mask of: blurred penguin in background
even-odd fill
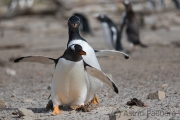
[[[83,34],[87,34],[94,35],[91,30],[90,25],[87,18],[82,14],[80,13],[74,13],[74,15],[79,17],[81,22],[80,25],[79,30],[80,28],[80,30]]]
[[[157,7],[158,10],[162,10],[162,9],[165,9],[165,3],[164,0],[147,0],[148,3],[149,3],[149,5],[152,10],[156,10],[156,7]],[[180,3],[179,0],[171,0],[173,2],[174,6],[176,9],[180,9]],[[157,4],[156,4],[157,1]],[[156,6],[157,5],[157,6]]]
[[[165,9],[165,3],[164,3],[164,0],[147,0],[149,4],[150,7],[151,7],[152,10],[156,10],[157,7],[157,10],[162,10]],[[157,4],[156,4],[157,3]],[[157,5],[157,6],[156,6]]]
[[[155,5],[155,1],[153,0],[147,0],[147,2],[148,2],[151,9],[154,10],[156,6]]]
[[[180,4],[179,0],[172,0],[172,1],[174,4],[175,8],[180,10]]]
[[[31,9],[32,6],[34,2],[34,0],[11,0],[10,4],[9,5],[9,12],[11,13],[15,12],[19,10],[26,10]]]
[[[120,32],[117,27],[117,26],[110,18],[103,14],[99,14],[101,15],[96,16],[97,20],[100,21],[102,28],[105,41],[109,49],[114,49],[118,51],[124,51],[122,46],[121,43],[121,39]]]
[[[123,12],[122,17],[120,29],[120,33],[122,36],[123,29],[125,25],[126,27],[126,32],[127,40],[131,43],[132,47],[131,45],[131,50],[132,52],[135,48],[135,45],[138,45],[144,48],[148,47],[146,46],[148,45],[144,45],[140,40],[139,27],[138,22],[136,18],[135,13],[132,8],[131,3],[130,4],[129,0],[124,0],[123,3],[125,7],[125,11]]]

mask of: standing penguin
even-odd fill
[[[118,93],[118,89],[111,79],[107,77],[108,76],[104,73],[88,64],[83,60],[82,55],[86,55],[86,53],[81,46],[76,44],[71,44],[66,50],[62,56],[57,59],[46,57],[44,57],[44,63],[48,64],[54,62],[56,65],[53,75],[51,86],[51,97],[53,104],[53,109],[54,107],[52,114],[55,115],[60,114],[59,104],[60,105],[68,105],[81,107],[85,105],[87,103],[91,101],[92,102],[97,102],[97,99],[91,99],[93,94],[92,93],[93,89],[92,84],[94,84],[94,86],[99,86],[95,83],[92,83],[91,79],[87,79],[86,76],[88,74],[99,80],[107,85],[111,88],[117,93]],[[25,56],[27,57],[22,57],[15,59],[14,63],[15,62],[28,62],[30,56]],[[37,56],[38,57],[40,58],[44,56]]]
[[[92,33],[88,19],[82,14],[78,13],[74,13],[74,15],[79,17],[81,22],[80,21],[80,25],[79,28],[82,33],[87,34],[93,35],[93,33]]]
[[[119,51],[109,50],[95,50],[89,45],[85,39],[80,36],[79,31],[80,19],[76,16],[71,16],[68,20],[68,21],[69,39],[67,44],[67,48],[74,44],[78,44],[78,45],[82,46],[83,50],[86,51],[86,56],[82,56],[84,61],[89,65],[93,67],[98,70],[102,70],[101,69],[96,56],[122,56],[122,55],[126,58],[124,59],[128,59],[129,57],[128,55],[124,53]],[[89,80],[88,87],[88,92],[89,96],[86,97],[87,101],[91,101],[91,103],[95,104],[99,103],[98,99],[96,96],[96,94],[100,91],[103,86],[103,83],[96,78],[93,77],[89,74],[85,72],[85,76],[87,80],[88,82]],[[19,58],[19,60],[29,62],[36,62],[44,64],[53,64],[59,62],[55,59],[41,56],[29,56],[27,57],[23,57]]]
[[[126,31],[126,33],[128,41],[132,43],[132,49],[134,49],[134,45],[140,45],[140,46],[145,48],[146,47],[148,46],[146,45],[145,45],[140,41],[139,28],[137,20],[135,14],[133,10],[130,2],[128,1],[130,0],[124,0],[125,9],[126,9],[124,13],[123,11],[121,24],[120,31],[122,36],[122,32],[125,25],[127,26]]]
[[[87,52],[86,56],[82,56],[85,62],[91,66],[99,70],[101,70],[100,66],[97,59],[96,54],[100,55],[98,56],[117,55],[125,55],[123,56],[127,59],[129,58],[128,55],[122,52],[113,51],[107,50],[94,50],[88,43],[85,39],[80,36],[79,31],[80,19],[76,16],[71,16],[68,21],[69,38],[67,46],[68,47],[74,44],[78,44],[82,46],[83,50]],[[103,83],[95,78],[88,74],[85,74],[87,80],[88,78],[91,82],[89,84],[89,89],[90,95],[87,99],[94,101],[95,101],[95,105],[97,103],[99,103],[97,97],[94,97],[101,89],[103,87]]]
[[[114,23],[110,18],[103,14],[100,14],[97,18],[101,23],[103,32],[104,34],[104,38],[108,47],[111,49],[114,49],[118,51],[123,51],[123,48],[121,42],[121,38],[119,30],[118,30],[116,25]]]
[[[17,11],[15,10],[27,10],[31,9],[32,6],[34,2],[34,0],[11,0],[9,6],[9,12],[12,13]]]

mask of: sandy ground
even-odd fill
[[[152,120],[157,119],[168,120],[174,116],[180,116],[180,47],[171,43],[175,41],[180,43],[180,24],[176,24],[172,25],[166,22],[172,20],[171,18],[177,15],[173,12],[169,13],[164,13],[160,19],[159,14],[152,15],[145,18],[147,21],[151,19],[158,18],[161,20],[160,24],[165,22],[166,28],[160,26],[158,29],[153,31],[145,27],[141,32],[142,42],[150,46],[146,49],[137,47],[135,52],[130,55],[130,59],[126,60],[122,57],[107,57],[99,58],[99,62],[103,71],[112,76],[120,91],[118,95],[106,86],[98,94],[100,102],[99,107],[89,112],[77,112],[64,109],[60,115],[54,116],[51,115],[51,111],[45,109],[50,91],[47,89],[51,81],[52,75],[54,69],[54,65],[43,65],[35,63],[20,63],[16,64],[12,62],[13,59],[20,56],[31,55],[44,55],[56,58],[62,55],[62,54],[66,48],[68,37],[68,32],[65,20],[51,18],[49,17],[35,17],[27,18],[29,17],[17,18],[12,20],[2,21],[1,25],[5,26],[4,32],[4,36],[0,38],[0,46],[13,45],[23,45],[22,48],[16,49],[9,49],[5,48],[0,50],[0,59],[1,63],[4,62],[0,67],[0,99],[5,100],[7,104],[6,108],[0,110],[0,120],[23,119],[18,117],[18,115],[14,115],[11,113],[17,112],[17,108],[27,108],[31,110],[35,113],[35,116],[27,119],[39,119],[37,120],[51,119],[109,119],[109,114],[115,110],[123,108],[125,109],[132,110],[136,109],[144,112],[144,114],[138,115],[134,115],[133,118],[137,120],[144,119],[148,119]],[[92,25],[95,36],[86,35],[82,35],[94,49],[107,49],[105,45],[99,23],[97,22]],[[130,108],[125,104],[134,97],[139,99],[150,106],[142,108]],[[146,98],[149,93],[158,91],[159,90],[164,91],[166,95],[166,98],[162,100],[150,100]],[[16,75],[7,75],[7,69],[11,69],[16,71]],[[165,87],[160,87],[164,84],[168,85]],[[122,41],[126,41],[124,37]]]

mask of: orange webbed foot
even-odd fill
[[[95,94],[94,97],[91,101],[92,104],[99,104],[99,101],[97,96]]]
[[[61,113],[59,107],[60,106],[54,106],[54,111],[53,109],[52,115],[57,115]]]

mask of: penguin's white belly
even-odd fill
[[[110,39],[112,39],[111,35],[112,37],[108,24],[105,22],[101,23],[101,24],[103,31],[104,37],[106,44],[107,45],[109,49],[113,49],[112,40]]]
[[[68,47],[73,44],[78,44],[82,46],[84,51],[86,51],[86,56],[82,56],[85,62],[95,68],[99,70],[101,70],[100,66],[98,62],[97,58],[93,49],[87,42],[80,40],[75,40],[71,41],[68,45]],[[87,85],[87,93],[86,102],[88,102],[93,99],[94,95],[95,94],[100,91],[103,86],[103,83],[99,80],[91,76],[85,72],[86,79]]]
[[[64,59],[65,58],[61,58],[58,63],[54,72],[52,83],[52,92],[54,92],[55,99],[60,99],[58,100],[54,100],[60,102],[57,104],[62,105],[80,105],[84,103],[86,99],[87,91],[87,85],[86,85],[84,69],[83,60],[76,62],[69,61]]]

